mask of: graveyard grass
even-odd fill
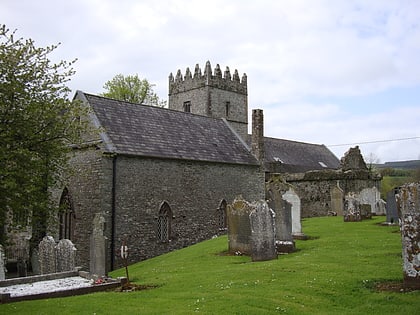
[[[129,266],[129,274],[133,283],[158,287],[132,292],[104,292],[81,296],[6,304],[0,306],[0,314],[191,314],[195,313],[212,314],[418,314],[420,309],[420,291],[404,292],[380,291],[376,289],[377,284],[402,283],[402,267],[400,234],[398,226],[381,226],[377,224],[386,220],[383,216],[360,222],[344,222],[341,216],[304,219],[301,227],[310,240],[297,241],[298,252],[279,256],[277,260],[262,262],[252,262],[248,256],[227,256],[227,237],[223,236],[174,252]],[[125,276],[125,269],[113,271],[112,277]]]

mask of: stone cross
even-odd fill
[[[263,261],[275,259],[277,258],[277,254],[275,240],[275,215],[274,211],[270,209],[265,201],[260,201],[255,203],[251,204],[252,210],[249,216],[252,236],[252,242],[251,244],[252,252],[251,256],[253,261]]]
[[[399,200],[398,201],[401,218],[402,250],[404,281],[404,287],[412,289],[420,289],[420,183],[411,183],[402,186],[398,195]]]

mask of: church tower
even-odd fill
[[[207,61],[203,75],[198,63],[195,67],[194,74],[187,68],[184,77],[179,69],[175,77],[171,73],[169,76],[169,100],[168,105],[169,109],[188,112],[215,118],[225,118],[244,140],[248,133],[248,111],[247,88],[247,77],[245,73],[240,80],[237,69],[232,76],[227,66],[223,76],[219,65],[217,64],[213,72],[209,61]]]

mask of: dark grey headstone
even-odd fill
[[[234,254],[251,254],[251,230],[249,216],[252,210],[250,204],[241,197],[237,197],[231,205],[228,205],[227,211],[228,233],[228,243],[229,253]]]

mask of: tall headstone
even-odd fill
[[[57,245],[56,248],[57,268],[57,272],[71,271],[75,270],[76,266],[75,265],[76,249],[73,243],[68,239],[61,239]]]
[[[420,183],[413,183],[409,184],[406,184],[401,187],[399,195],[399,208],[401,216],[402,251],[404,280],[404,287],[412,289],[420,289]]]
[[[277,184],[271,182],[267,184],[267,193],[266,191],[268,205],[275,213],[276,237],[276,248],[278,253],[290,253],[295,251],[295,243],[292,236],[292,216],[291,211],[292,205],[288,202],[282,198],[281,193]]]
[[[337,185],[337,186],[332,187],[331,192],[330,190],[331,198],[331,210],[337,214],[338,216],[342,216],[343,214],[343,205],[344,195],[343,190],[338,186],[338,182]]]
[[[344,221],[346,222],[350,222],[361,221],[362,219],[360,205],[360,203],[357,197],[354,193],[350,193],[345,196],[344,207]]]
[[[45,274],[54,273],[57,271],[56,266],[56,257],[55,242],[53,237],[49,236],[45,236],[41,241],[38,246],[40,274]]]
[[[305,239],[306,237],[302,231],[301,224],[301,202],[300,198],[296,192],[291,188],[289,188],[281,197],[292,205],[292,234],[295,239]]]
[[[251,204],[252,210],[249,216],[251,229],[252,240],[251,244],[252,254],[251,252],[252,261],[263,261],[275,259],[277,258],[277,254],[275,242],[275,213],[268,207],[267,202],[262,201]]]
[[[392,223],[398,223],[399,218],[396,200],[396,194],[398,194],[398,188],[394,188],[396,189],[393,189],[387,193],[386,212],[386,218],[387,222]]]
[[[229,204],[227,210],[228,234],[228,247],[229,253],[234,254],[251,254],[251,241],[252,237],[249,216],[252,210],[250,204],[241,197],[237,197],[230,206]]]
[[[0,243],[0,281],[3,280],[5,280],[6,268],[5,254],[4,251],[3,247]]]
[[[105,228],[105,220],[104,216],[100,213],[96,213],[93,222],[93,229],[90,240],[90,271],[91,275],[104,276],[107,274],[106,267],[106,255],[107,239],[104,234]]]

